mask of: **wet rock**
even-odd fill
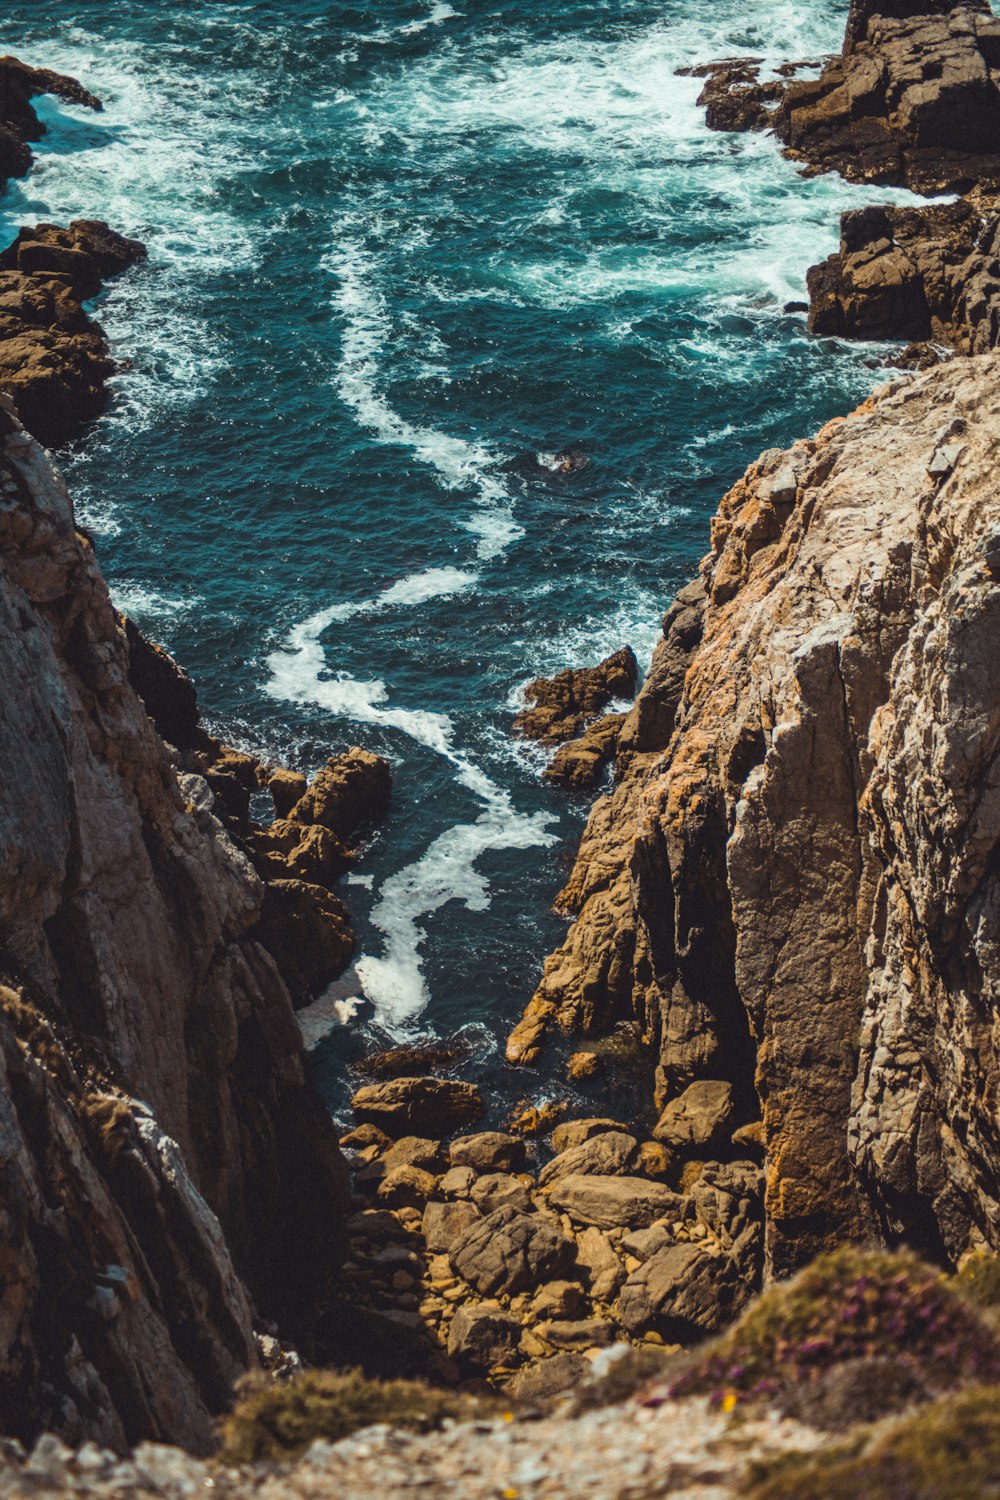
[[[608,1177],[626,1174],[632,1170],[637,1160],[637,1143],[634,1137],[619,1131],[605,1131],[569,1148],[552,1159],[540,1172],[538,1178],[539,1187],[547,1189],[568,1177],[581,1174]]]
[[[350,1064],[352,1072],[377,1080],[432,1074],[451,1067],[468,1053],[468,1047],[459,1044],[430,1041],[402,1045],[373,1053]]]
[[[536,679],[525,691],[526,708],[515,717],[513,728],[515,733],[550,745],[577,737],[588,721],[594,718],[614,699],[634,697],[639,669],[634,652],[626,647],[608,657],[596,667],[568,670],[551,679]]]
[[[358,747],[353,747],[344,754],[330,759],[309,785],[307,791],[292,808],[288,816],[291,820],[304,824],[320,824],[347,842],[362,829],[380,822],[387,812],[391,787],[391,777],[388,763],[380,757]]]
[[[601,1061],[597,1053],[585,1051],[580,1051],[572,1054],[567,1063],[567,1077],[572,1081],[576,1081],[597,1076],[601,1070]]]
[[[606,1229],[639,1227],[651,1224],[655,1219],[676,1212],[679,1204],[678,1195],[665,1186],[644,1179],[576,1174],[559,1180],[549,1192],[550,1204],[568,1214],[575,1222]]]
[[[565,1106],[560,1101],[548,1101],[539,1105],[534,1105],[525,1101],[515,1107],[508,1122],[510,1131],[526,1136],[543,1135],[550,1131],[564,1113]]]
[[[467,1201],[439,1202],[428,1202],[424,1210],[421,1233],[430,1254],[441,1254],[449,1252],[455,1243],[481,1216],[479,1208]]]
[[[474,1224],[450,1250],[450,1260],[454,1269],[484,1296],[502,1292],[510,1295],[537,1287],[541,1282],[561,1277],[573,1264],[574,1244],[546,1215],[523,1213],[512,1207],[504,1207]]]
[[[499,1304],[481,1303],[475,1306],[462,1305],[457,1309],[449,1330],[447,1349],[449,1357],[464,1365],[484,1371],[511,1361],[516,1354],[521,1332],[519,1320],[505,1311]]]
[[[731,1318],[750,1294],[750,1288],[740,1277],[731,1259],[721,1254],[713,1255],[698,1245],[677,1244],[655,1254],[627,1279],[619,1295],[619,1313],[623,1326],[633,1337],[655,1331],[670,1341],[687,1341],[715,1331]]]
[[[604,716],[586,729],[581,735],[561,746],[544,772],[545,778],[577,791],[590,791],[598,785],[605,770],[614,760],[620,734],[627,717],[623,712]]]
[[[701,1080],[692,1084],[679,1096],[667,1105],[653,1131],[656,1140],[675,1149],[707,1149],[725,1139],[731,1127],[734,1114],[732,1085],[727,1082],[715,1080]]]
[[[526,1159],[526,1148],[522,1138],[508,1133],[494,1132],[484,1132],[474,1135],[460,1137],[453,1141],[448,1149],[452,1166],[472,1168],[476,1173],[517,1171],[523,1167]]]
[[[364,1086],[353,1095],[352,1108],[359,1123],[370,1122],[394,1137],[412,1134],[441,1137],[477,1118],[483,1111],[482,1095],[477,1087],[464,1082],[426,1077],[404,1077]]]

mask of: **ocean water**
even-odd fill
[[[241,744],[306,770],[356,741],[386,754],[395,768],[394,809],[347,889],[360,937],[358,963],[307,1021],[318,1081],[335,1109],[344,1104],[344,1061],[377,1042],[461,1033],[470,1048],[463,1071],[488,1083],[491,1106],[558,1086],[505,1068],[497,1051],[564,927],[549,909],[572,858],[587,804],[543,784],[538,750],[512,742],[507,729],[529,678],[595,660],[628,642],[647,663],[665,606],[707,547],[708,521],[722,492],[762,448],[789,442],[852,405],[874,383],[883,350],[812,340],[783,304],[803,296],[806,267],[835,248],[842,208],[904,195],[800,177],[766,137],[710,134],[680,65],[737,53],[810,59],[838,47],[847,4],[800,0],[454,0],[196,0],[7,0],[0,18],[0,49],[75,74],[106,100],[102,116],[41,101],[49,131],[33,174],[0,201],[4,233],[25,222],[98,216],[148,243],[150,262],[98,298],[97,311],[127,368],[114,382],[114,408],[63,461],[117,601],[192,671],[211,726]],[[552,453],[580,445],[590,463],[570,476],[552,469]]]

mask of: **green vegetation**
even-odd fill
[[[747,1492],[746,1500],[996,1500],[1000,1495],[1000,1388],[979,1386],[934,1402],[863,1439],[825,1449],[810,1455],[789,1455],[764,1470]]]
[[[762,1396],[823,1422],[822,1401],[809,1410],[809,1396],[835,1387],[835,1411],[827,1425],[842,1425],[842,1415],[860,1395],[872,1410],[858,1411],[854,1418],[869,1417],[974,1381],[1000,1381],[1000,1344],[994,1331],[950,1281],[909,1253],[846,1248],[820,1258],[789,1282],[772,1288],[756,1301],[733,1328],[698,1354],[671,1387],[673,1394],[710,1393],[721,1403]]]
[[[968,1258],[954,1279],[954,1285],[966,1298],[980,1308],[1000,1308],[1000,1258],[988,1252],[978,1252]]]
[[[573,1415],[593,1409],[622,1403],[656,1381],[665,1379],[671,1367],[676,1364],[676,1353],[650,1345],[636,1345],[609,1363],[605,1373],[599,1378],[586,1380],[576,1391],[573,1402]]]
[[[335,1442],[364,1427],[378,1423],[419,1431],[433,1430],[447,1418],[466,1419],[493,1413],[493,1407],[481,1399],[458,1395],[413,1381],[374,1381],[357,1371],[312,1370],[285,1382],[261,1381],[247,1384],[223,1426],[221,1459],[229,1463],[277,1462],[294,1458],[319,1439]]]

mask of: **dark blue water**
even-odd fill
[[[103,116],[43,103],[50,130],[34,174],[3,202],[6,223],[96,215],[148,242],[151,262],[101,298],[98,311],[129,370],[116,381],[115,407],[65,465],[117,600],[192,670],[210,723],[225,736],[305,770],[356,740],[387,754],[395,769],[394,810],[348,894],[361,934],[360,960],[334,996],[361,998],[354,1020],[314,1054],[332,1100],[340,1055],[367,1038],[468,1029],[477,1046],[470,1068],[506,1089],[494,1046],[530,994],[562,924],[549,913],[587,809],[543,785],[537,752],[510,742],[507,730],[522,685],[535,674],[593,661],[627,641],[647,660],[664,606],[707,546],[708,520],[723,490],[763,447],[786,443],[848,407],[872,384],[873,352],[812,340],[783,304],[802,295],[806,267],[835,246],[839,209],[880,197],[830,179],[803,182],[767,139],[709,134],[677,65],[743,50],[797,58],[837,46],[846,5],[742,0],[679,0],[321,3],[8,0],[0,24],[0,49],[74,73],[107,101]],[[550,470],[546,457],[569,444],[583,444],[591,463],[571,477]]]

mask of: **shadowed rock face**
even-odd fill
[[[232,1379],[254,1361],[249,1286],[262,1313],[297,1325],[336,1268],[345,1201],[343,1168],[328,1116],[304,1082],[300,1038],[286,985],[275,961],[257,940],[265,886],[218,819],[204,778],[179,772],[128,679],[128,646],[88,543],[75,529],[69,496],[49,460],[6,410],[0,409],[0,747],[5,768],[0,790],[0,1065],[6,1076],[0,1091],[0,1405],[23,1437],[44,1424],[68,1436],[117,1443],[149,1436],[205,1446]]]
[[[1000,356],[987,354],[896,384],[787,452],[765,452],[721,502],[697,593],[673,609],[648,683],[637,701],[619,786],[595,804],[563,901],[577,917],[510,1042],[512,1060],[537,1057],[549,1026],[602,1030],[622,1018],[636,1017],[659,1056],[657,1105],[669,1105],[696,1078],[730,1083],[736,1126],[761,1109],[766,1156],[765,1218],[769,1269],[783,1273],[831,1243],[865,1234],[905,1235],[948,1260],[982,1241],[997,1246],[1000,1149],[995,1126],[1000,1056],[993,1022],[1000,927],[1000,804],[996,768],[1000,747],[1000,523],[994,460],[1000,438]]]
[[[101,101],[73,78],[45,69],[31,67],[11,56],[0,57],[0,192],[9,178],[24,175],[30,168],[33,158],[28,142],[39,140],[45,132],[31,104],[32,98],[42,94],[50,94],[66,101],[98,111],[102,109]]]

